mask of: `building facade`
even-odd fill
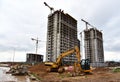
[[[85,58],[90,60],[91,63],[103,63],[104,61],[104,54],[103,43],[103,39],[102,32],[98,30],[95,28],[92,28],[84,30],[84,39],[85,53]]]
[[[75,45],[80,46],[78,45],[79,41],[77,38],[77,20],[76,20],[68,14],[67,14],[60,10],[58,10],[48,16],[48,21],[47,36],[47,40],[46,55],[46,61],[56,61],[57,57],[62,53],[69,49],[74,48],[74,46],[77,46]],[[63,58],[62,62],[63,60],[63,62],[68,61],[70,62],[75,60],[76,59],[74,55],[69,55],[71,56],[68,56],[64,58]]]
[[[27,55],[26,60],[26,62],[29,63],[34,63],[43,62],[43,55],[30,53],[27,53],[26,57]]]

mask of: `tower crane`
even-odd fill
[[[36,41],[36,53],[37,55],[38,47],[38,42],[42,40],[38,40],[38,37],[37,39],[31,38],[31,40]]]
[[[54,11],[54,8],[49,6],[46,2],[44,2],[45,6],[47,6],[50,10],[52,14],[52,11]]]
[[[88,22],[82,19],[80,20],[84,22],[85,22],[86,28],[87,31],[88,27],[87,25],[90,25]]]
[[[85,22],[86,26],[86,30],[88,30],[88,26],[86,25],[88,25],[95,28],[95,27],[86,21],[82,19],[80,20],[84,22]]]

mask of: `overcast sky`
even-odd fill
[[[68,13],[78,21],[78,26],[77,24],[78,30],[78,38],[80,38],[80,37],[79,33],[85,29],[85,24],[81,20],[82,18],[89,22],[89,23],[97,28],[103,32],[104,44],[104,51],[105,61],[110,60],[120,60],[120,38],[119,34],[120,30],[120,23],[119,25],[120,19],[120,0],[0,0],[0,62],[3,61],[14,61],[12,60],[19,61],[25,61],[26,59],[26,53],[34,53],[35,51],[35,41],[32,41],[31,38],[36,38],[38,37],[41,42],[39,42],[39,48],[38,52],[39,54],[43,54],[45,58],[46,50],[46,44],[47,24],[47,18],[49,13],[50,15],[50,9],[45,6],[44,6],[43,2],[46,2],[56,10],[60,9],[64,10],[64,13]],[[13,60],[14,53],[15,55],[14,59]]]

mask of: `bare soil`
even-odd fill
[[[53,72],[48,73],[47,71],[46,73],[46,69],[49,68],[43,64],[45,63],[40,63],[42,64],[38,64],[34,66],[31,66],[29,69],[29,71],[35,74],[40,78],[41,82],[120,82],[120,72],[115,73],[112,71],[113,70],[106,67],[102,68],[94,68],[92,72],[92,74],[79,75],[79,76],[72,77],[70,76],[70,72],[66,72],[61,74]]]

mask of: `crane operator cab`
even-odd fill
[[[89,59],[82,59],[80,63],[82,70],[87,73],[91,72],[90,67],[90,63]]]

